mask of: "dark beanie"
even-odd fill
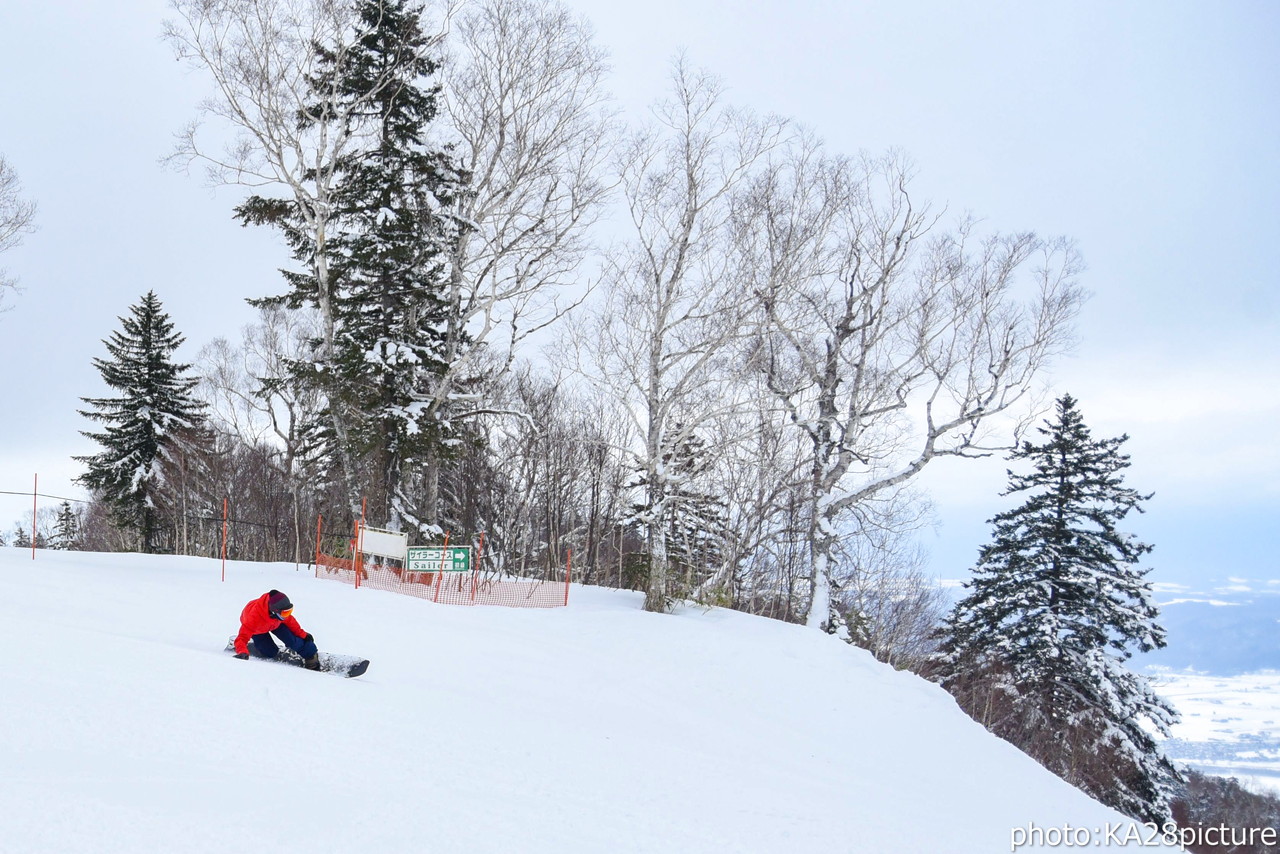
[[[292,604],[287,596],[283,593],[276,590],[270,591],[268,601],[269,611],[276,614],[286,610],[292,609]]]

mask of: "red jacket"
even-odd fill
[[[306,634],[292,614],[282,621],[271,615],[268,603],[269,592],[247,604],[241,613],[241,627],[234,644],[237,653],[248,653],[248,641],[252,636],[271,632],[283,624],[299,638],[304,638]]]

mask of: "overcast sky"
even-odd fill
[[[1080,345],[1049,377],[1053,393],[1071,392],[1096,436],[1131,434],[1129,486],[1156,493],[1146,515],[1129,526],[1158,548],[1149,560],[1159,580],[1276,576],[1280,521],[1280,106],[1280,2],[1249,2],[812,2],[684,0],[574,0],[614,59],[613,91],[636,118],[664,91],[670,59],[678,49],[725,79],[733,103],[798,119],[843,153],[903,148],[919,166],[916,192],[955,212],[972,211],[994,228],[1075,238],[1088,265],[1082,281],[1092,295],[1080,322]],[[206,82],[175,62],[159,38],[165,0],[9,2],[0,17],[0,150],[39,206],[39,231],[0,261],[25,287],[0,318],[0,346],[8,405],[0,422],[0,490],[28,493],[38,471],[42,492],[78,497],[72,454],[92,453],[78,398],[102,392],[92,361],[131,303],[154,288],[187,341],[185,359],[216,336],[232,336],[254,316],[244,298],[278,291],[285,253],[273,232],[240,228],[229,216],[240,192],[210,188],[158,164],[206,91]],[[927,476],[942,527],[926,537],[936,574],[961,575],[989,534],[984,520],[1005,507],[1003,462],[973,466],[945,461]],[[0,500],[0,525],[7,531],[30,499]]]

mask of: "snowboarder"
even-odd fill
[[[256,655],[273,660],[279,653],[279,647],[271,637],[272,633],[291,650],[301,656],[305,667],[311,670],[321,669],[317,646],[312,635],[304,631],[292,614],[293,606],[288,597],[280,591],[273,589],[246,604],[241,615],[241,628],[234,641],[235,657],[244,660],[249,658],[249,643],[252,639]]]

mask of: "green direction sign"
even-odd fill
[[[469,572],[471,568],[471,547],[465,546],[444,548],[438,547],[412,547],[408,548],[407,570],[415,572]]]

